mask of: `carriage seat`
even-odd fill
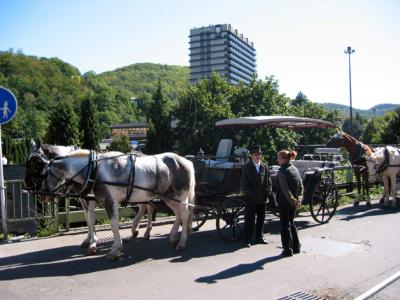
[[[226,168],[231,169],[229,168],[234,168],[235,164],[234,162],[229,161],[232,147],[232,140],[230,139],[221,139],[219,143],[215,159],[208,159],[204,160],[205,166],[205,167]]]
[[[231,139],[221,139],[218,146],[216,155],[215,160],[218,161],[228,161],[230,157],[232,147],[232,143],[233,143]]]
[[[239,163],[232,161],[223,161],[209,160],[205,160],[204,163],[205,168],[225,169],[241,169],[242,167],[243,166]]]
[[[332,168],[335,166],[339,166],[339,162],[337,161],[332,161],[312,160],[294,160],[290,162],[299,170],[300,176],[304,179],[307,173],[308,174],[313,173],[318,169],[328,168]]]
[[[339,148],[316,148],[312,154],[308,153],[303,155],[303,160],[325,160],[340,161],[344,158],[342,156]]]

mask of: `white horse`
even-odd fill
[[[88,248],[88,255],[96,254],[96,247],[90,245],[90,240],[92,236],[95,241],[97,241],[97,238],[95,230],[95,215],[88,217],[95,209],[93,206],[93,200],[87,200],[79,198],[84,211],[85,219],[88,225],[88,234],[82,243],[80,247]],[[133,220],[131,229],[133,238],[137,237],[139,233],[138,228],[141,219],[147,211],[147,224],[145,232],[143,238],[146,240],[150,239],[150,232],[152,228],[153,222],[153,216],[155,209],[153,205],[144,203],[138,203],[138,211]],[[78,148],[74,146],[65,146],[57,145],[41,144],[40,150],[44,154],[46,158],[51,159],[62,158],[67,156],[73,151],[77,150]],[[80,184],[71,184],[71,192],[75,193],[79,192]],[[134,154],[138,156],[143,156],[140,152]],[[120,155],[123,153],[116,152],[116,155]],[[31,146],[36,147],[36,145],[34,144]]]
[[[378,173],[381,176],[384,184],[384,204],[388,206],[391,196],[392,198],[392,207],[396,207],[396,179],[400,172],[400,149],[395,148],[391,146],[385,146],[387,147],[378,148],[370,157],[366,157],[370,183],[374,183]]]
[[[194,193],[195,181],[193,164],[188,160],[173,153],[167,153],[150,156],[137,157],[112,153],[101,154],[94,160],[91,151],[85,150],[71,151],[67,156],[49,161],[39,152],[32,152],[28,160],[25,181],[27,187],[42,193],[54,194],[61,188],[71,184],[79,187],[80,193],[86,193],[88,188],[93,191],[96,200],[103,203],[111,220],[111,227],[114,237],[114,242],[107,257],[114,259],[122,254],[122,243],[119,233],[119,224],[118,205],[124,201],[141,203],[150,201],[157,195],[170,206],[176,215],[176,219],[170,233],[170,242],[176,245],[177,250],[185,248],[188,234],[191,230],[192,208],[194,201]],[[89,240],[89,250],[96,251],[96,238],[94,232],[94,211],[95,205],[94,201],[89,201],[87,218],[90,235]],[[180,225],[182,225],[182,230],[180,238],[178,232]]]

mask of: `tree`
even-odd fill
[[[353,119],[352,125],[352,129],[351,130],[351,125],[350,118],[346,118],[342,126],[342,130],[347,133],[354,137],[354,138],[359,139],[363,132],[363,130],[362,126],[358,120],[357,119]]]
[[[82,147],[86,149],[99,150],[99,143],[100,139],[99,134],[99,126],[96,114],[95,113],[95,107],[92,101],[88,98],[87,98],[81,102],[81,110],[80,127],[82,134]]]
[[[400,107],[399,107],[394,111],[396,112],[392,113],[387,125],[382,135],[382,142],[386,144],[400,144],[400,130],[399,132],[400,124]]]
[[[131,145],[130,144],[128,136],[124,135],[120,135],[122,136],[118,136],[114,137],[108,149],[110,151],[118,151],[124,153],[129,153],[132,149]]]
[[[319,119],[329,121],[337,125],[341,120],[340,116],[338,112],[334,110],[328,113],[322,105],[309,101],[307,96],[300,92],[296,97],[296,99],[291,102],[294,115],[301,117]],[[298,132],[301,134],[299,141],[299,144],[307,145],[314,144],[324,144],[333,134],[336,129],[323,129],[318,128],[314,129],[306,129]]]
[[[389,119],[389,114],[385,114],[384,116],[378,116],[374,118],[371,119],[366,126],[364,132],[362,136],[362,140],[364,143],[371,144],[381,144],[382,142],[382,137],[388,125]]]
[[[368,124],[368,119],[364,117],[358,112],[356,112],[356,114],[355,119],[359,122],[363,129],[364,130],[366,125]]]
[[[303,106],[307,103],[309,102],[309,101],[306,95],[304,95],[300,90],[296,96],[296,97],[291,103],[291,105],[296,106]]]
[[[179,152],[184,154],[197,153],[201,147],[207,153],[215,153],[220,139],[224,137],[224,131],[215,128],[215,122],[222,119],[233,117],[228,100],[232,93],[233,88],[228,82],[224,80],[217,74],[213,74],[210,79],[205,79],[201,80],[195,85],[190,86],[183,94],[179,100],[180,104],[175,114],[178,124],[176,130],[176,146]]]
[[[79,121],[78,117],[73,108],[71,100],[70,102],[67,97],[66,99],[60,99],[58,107],[53,110],[50,116],[50,123],[46,138],[46,142],[48,143],[60,145],[79,145],[79,127],[78,125]]]
[[[247,116],[272,115],[286,115],[290,114],[289,99],[283,94],[279,93],[279,85],[277,80],[272,77],[266,77],[265,81],[259,80],[253,80],[249,86],[242,85],[238,86],[230,100],[232,111],[237,117]],[[276,152],[282,149],[293,149],[297,141],[297,137],[295,132],[289,130],[264,127],[252,128],[236,129],[232,130],[235,134],[241,146],[246,146],[259,145],[264,151],[264,158],[271,163],[276,163]]]
[[[150,108],[148,117],[149,129],[147,136],[146,153],[151,154],[159,153],[163,152],[170,151],[174,142],[171,127],[171,116],[168,101],[163,97],[161,83],[159,80],[158,85],[156,92],[153,95],[153,104]]]

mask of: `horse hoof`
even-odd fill
[[[150,239],[150,235],[144,235],[143,239],[145,240],[149,240]]]
[[[87,254],[90,255],[94,255],[98,252],[97,251],[96,247],[90,247],[88,250]]]
[[[117,254],[109,253],[107,255],[107,259],[113,261],[113,260],[117,260],[124,255],[123,254],[120,250]]]
[[[353,206],[359,206],[359,202],[358,201],[354,201],[356,202],[353,202]]]
[[[89,248],[89,242],[85,241],[83,242],[82,242],[80,246],[82,247],[80,248]]]
[[[118,259],[118,256],[117,255],[108,253],[107,256],[107,260],[113,261]]]
[[[134,232],[132,232],[132,237],[135,238],[138,236],[139,232],[137,230]]]

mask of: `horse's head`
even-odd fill
[[[343,134],[342,132],[338,132],[326,143],[326,147],[329,148],[336,148],[343,147]]]
[[[43,151],[39,148],[40,149],[33,149],[30,153],[27,161],[26,162],[26,168],[24,180],[25,185],[27,189],[32,190],[39,191],[42,187],[42,181],[44,180],[47,167],[49,163],[48,158],[44,155]]]
[[[28,190],[33,190],[33,191],[45,194],[50,194],[56,191],[65,181],[62,172],[63,162],[56,159],[65,157],[76,148],[73,146],[58,146],[42,144],[38,149],[35,144],[31,149],[29,157],[26,163],[25,184]],[[45,200],[48,200],[49,196],[44,196]]]

